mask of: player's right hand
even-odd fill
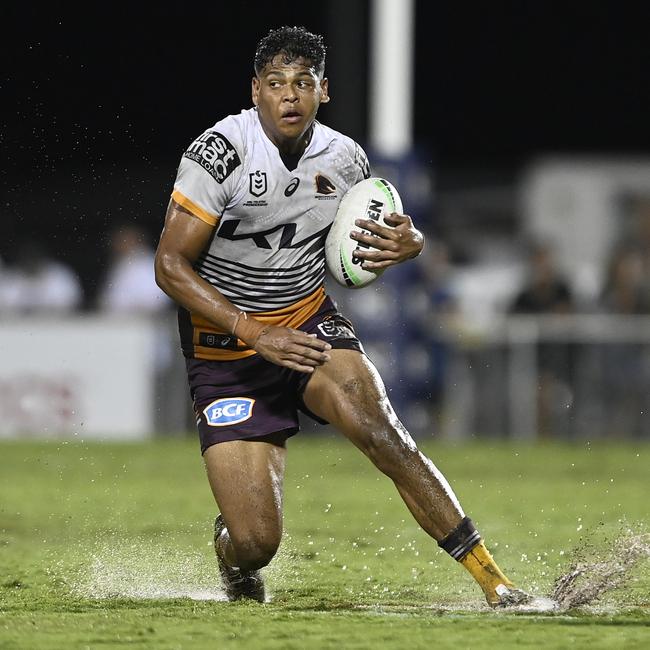
[[[312,373],[316,367],[322,365],[330,359],[329,350],[331,350],[331,345],[319,339],[313,334],[308,334],[302,331],[286,327],[276,326],[269,326],[264,328],[254,344],[253,349],[264,358],[270,362],[302,372]]]

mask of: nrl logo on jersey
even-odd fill
[[[254,171],[256,172],[249,173],[249,191],[253,196],[258,197],[262,196],[267,190],[267,177],[266,173],[259,170]]]
[[[184,154],[185,157],[199,164],[220,184],[224,182],[228,176],[242,163],[234,147],[225,136],[215,131],[207,131],[195,140]]]

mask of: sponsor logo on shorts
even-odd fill
[[[207,131],[195,140],[184,154],[185,157],[199,164],[220,184],[224,182],[228,176],[242,163],[235,149],[225,136],[215,131]]]
[[[239,397],[233,398],[224,398],[216,400],[209,404],[203,411],[208,425],[216,427],[232,425],[246,421],[252,416],[255,400],[250,398]]]

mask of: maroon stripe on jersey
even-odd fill
[[[246,265],[242,263],[217,257],[206,252],[200,257],[202,258],[209,259],[234,265],[235,266],[243,268],[249,271],[257,271],[263,274],[270,272],[283,272],[287,271],[291,272],[309,265],[313,262],[313,260],[290,267],[257,267]]]

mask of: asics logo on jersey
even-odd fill
[[[252,239],[256,246],[263,249],[273,249],[268,237],[278,231],[281,232],[278,249],[293,249],[302,248],[310,242],[315,241],[310,251],[306,251],[305,255],[323,245],[326,237],[331,227],[331,224],[319,231],[296,242],[293,241],[296,234],[297,225],[295,223],[281,224],[272,228],[262,231],[235,234],[241,222],[238,218],[222,222],[216,236],[232,241]]]
[[[250,398],[240,397],[218,399],[209,404],[203,411],[208,425],[216,427],[225,426],[239,423],[249,419],[252,415],[255,400]]]
[[[195,140],[184,154],[185,157],[199,164],[220,184],[240,165],[241,161],[235,149],[225,136],[215,131],[207,131]]]
[[[336,190],[336,188],[330,179],[323,175],[319,173],[315,177],[316,191],[320,194],[326,195],[333,194]]]
[[[249,174],[249,191],[253,196],[258,197],[264,194],[267,190],[267,177],[266,173],[259,170],[257,170]]]
[[[289,197],[293,195],[297,189],[300,183],[300,179],[296,177],[294,177],[291,181],[289,185],[285,188],[284,193],[285,197]]]

